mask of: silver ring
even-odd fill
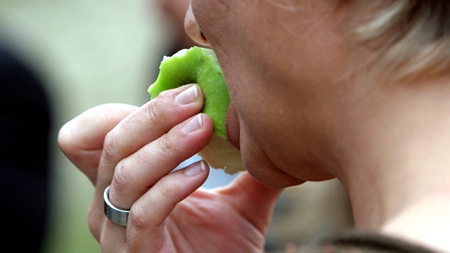
[[[104,201],[104,212],[107,218],[114,223],[121,226],[127,226],[128,219],[130,211],[128,210],[122,210],[114,206],[109,200],[109,194],[110,186],[108,186],[105,190],[103,195]]]

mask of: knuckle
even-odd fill
[[[135,203],[131,208],[132,215],[130,215],[129,220],[133,226],[135,231],[142,231],[148,229],[148,225],[152,225],[152,221],[153,217],[150,212],[145,206],[144,202],[140,202],[139,204]],[[152,202],[157,203],[162,202],[160,201],[170,202],[171,197],[173,194],[174,188],[168,183],[164,180],[160,182],[152,188],[152,193],[150,199],[152,199]]]
[[[114,189],[115,187],[116,193],[121,193],[129,189],[129,185],[131,180],[130,170],[129,170],[126,162],[124,161],[120,161],[122,162],[119,162],[115,169],[112,182]]]
[[[129,220],[133,225],[134,229],[134,231],[142,231],[146,229],[147,229],[151,222],[150,217],[147,210],[140,205],[133,205],[131,211],[132,215],[130,215]],[[130,238],[135,238],[132,240],[138,240],[140,232],[133,234],[135,235]]]
[[[157,187],[155,187],[157,198],[166,201],[172,199],[174,189],[174,185],[172,185],[170,180],[160,180],[162,181],[158,182]]]
[[[168,116],[173,109],[169,105],[169,103],[162,103],[155,101],[149,103],[148,104],[145,116],[149,119],[152,120],[165,120],[169,117]],[[158,101],[165,98],[159,98],[161,95],[161,93],[159,97],[158,95]]]
[[[160,138],[158,140],[157,145],[157,149],[163,154],[167,154],[173,152],[176,147],[169,137],[169,134],[167,134]]]
[[[107,161],[113,161],[114,159],[114,157],[116,157],[118,153],[118,149],[116,140],[116,136],[114,132],[115,131],[110,131],[105,137],[103,145],[103,158]]]
[[[175,97],[174,90],[176,89],[168,89],[163,91],[158,95],[156,99],[173,99]]]

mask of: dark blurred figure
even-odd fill
[[[0,195],[2,226],[6,230],[0,238],[1,245],[13,245],[14,252],[40,252],[46,232],[49,206],[49,136],[51,125],[51,114],[49,100],[44,88],[31,69],[18,59],[6,44],[0,42],[0,172]]]
[[[188,48],[194,46],[198,46],[186,33],[184,29],[184,23],[185,15],[189,5],[190,0],[157,0],[157,3],[173,27],[175,33],[174,44],[170,50],[169,55],[175,53],[181,49]]]

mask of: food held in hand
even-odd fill
[[[216,56],[212,50],[198,47],[193,47],[189,49],[184,49],[169,57],[165,57],[161,63],[158,77],[154,84],[151,85],[148,90],[152,98],[157,97],[162,91],[175,88],[186,84],[197,83],[203,92],[204,98],[204,105],[201,111],[210,116],[214,125],[214,134],[210,143],[198,154],[214,168],[220,168],[224,169],[226,173],[231,174],[245,170],[240,153],[227,139],[226,130],[226,117],[230,101],[230,95],[223,74]]]

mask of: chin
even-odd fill
[[[256,166],[251,166],[246,164],[247,170],[255,179],[266,186],[270,188],[277,189],[281,189],[302,184],[308,181],[315,182],[326,181],[335,178],[332,174],[318,170],[311,171],[310,170],[308,174],[307,171],[302,171],[305,173],[299,173],[299,175],[293,175],[285,172],[279,168],[273,166],[266,166],[259,164]]]
[[[246,168],[250,175],[251,175],[258,181],[264,185],[270,188],[275,189],[281,189],[286,188],[292,186],[303,184],[305,181],[294,177],[279,170],[262,171],[260,167],[258,170],[252,170],[251,168]]]

